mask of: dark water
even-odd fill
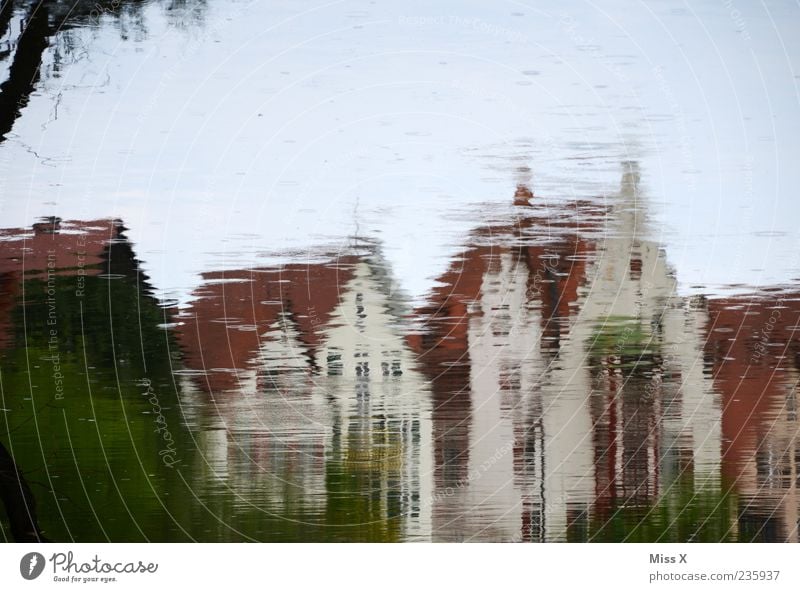
[[[624,158],[602,145],[605,186],[595,170],[573,171],[572,186],[552,177],[543,194],[535,190],[530,170],[513,159],[487,167],[511,186],[478,207],[457,203],[454,215],[471,229],[446,238],[447,248],[402,266],[389,233],[370,232],[371,215],[411,235],[417,222],[378,207],[348,232],[333,224],[325,239],[291,253],[275,238],[269,257],[222,264],[206,256],[194,283],[179,296],[183,280],[161,270],[144,234],[151,219],[96,214],[89,202],[57,187],[61,172],[39,172],[51,185],[59,217],[36,218],[52,210],[26,212],[30,223],[0,228],[0,486],[6,511],[0,523],[3,540],[133,541],[798,541],[800,430],[797,414],[800,367],[800,283],[790,279],[746,286],[723,263],[707,262],[729,285],[687,285],[680,255],[706,243],[675,240],[654,212],[657,201],[645,186],[649,160]],[[26,56],[46,55],[71,30],[123,31],[148,48],[148,33],[136,25],[138,10],[164,10],[159,4],[116,3],[98,24],[90,14],[48,15]],[[52,69],[34,75],[35,67],[3,87],[4,154],[23,154],[24,126]],[[204,30],[203,4],[158,12],[168,28]],[[176,257],[178,268],[194,270],[200,254],[222,249],[209,232]],[[209,215],[177,197],[167,228],[191,227]],[[419,293],[410,287],[413,270],[436,260],[438,270]],[[755,231],[738,246],[745,252],[761,245]],[[792,260],[784,277],[800,276],[794,253],[782,253]],[[10,171],[7,192],[24,186]],[[562,152],[586,152],[569,141]],[[14,18],[23,18],[27,4],[19,3]],[[695,237],[723,230],[693,229]]]

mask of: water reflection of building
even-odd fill
[[[604,210],[595,203],[578,203],[569,210],[569,216],[550,217],[554,204],[536,205],[534,201],[512,224],[493,226],[474,233],[473,244],[439,280],[442,286],[434,292],[431,305],[418,312],[425,316],[427,331],[410,340],[432,385],[434,402],[435,488],[433,513],[435,538],[446,540],[513,540],[544,535],[545,524],[556,516],[547,516],[574,486],[591,488],[592,479],[583,479],[591,465],[588,408],[565,394],[554,369],[578,296],[595,243],[586,236],[599,228]]]
[[[188,309],[179,312],[175,317],[178,322],[176,329],[183,350],[186,369],[196,372],[196,386],[205,392],[213,394],[238,389],[240,377],[257,371],[255,361],[262,346],[262,335],[273,328],[280,319],[290,319],[298,331],[298,337],[312,353],[320,338],[319,327],[325,324],[338,303],[342,288],[350,278],[353,259],[342,257],[333,264],[329,261],[313,264],[291,264],[276,268],[211,272],[203,274],[202,283],[193,294],[195,298]]]
[[[423,538],[430,535],[430,519],[423,501],[430,497],[430,419],[427,391],[403,336],[403,302],[394,291],[390,271],[375,244],[352,249],[352,254],[314,264],[225,273],[223,277],[209,276],[189,309],[181,313],[179,329],[187,363],[183,376],[186,411],[200,435],[205,468],[241,493],[249,491],[250,502],[263,503],[265,510],[292,516],[292,504],[316,521],[355,532],[371,531],[375,538]],[[212,400],[215,413],[207,413]]]
[[[599,257],[592,267],[592,277],[572,332],[576,343],[585,343],[592,370],[591,399],[596,478],[596,496],[592,517],[595,523],[607,523],[621,507],[647,508],[662,497],[679,494],[683,483],[690,481],[699,489],[719,490],[720,435],[719,426],[721,407],[702,372],[702,328],[705,324],[705,312],[688,300],[677,298],[675,280],[662,249],[648,238],[646,210],[639,184],[639,173],[635,164],[626,164],[620,192],[611,207],[610,225]]]
[[[626,163],[620,193],[597,203],[588,202],[560,208],[528,198],[514,225],[489,227],[473,236],[475,246],[463,253],[441,281],[425,314],[429,331],[411,341],[433,386],[435,459],[434,536],[444,539],[559,540],[591,520],[602,521],[623,504],[649,505],[671,486],[672,480],[697,471],[708,486],[719,482],[713,476],[719,465],[719,408],[695,361],[701,358],[703,315],[675,297],[675,280],[658,245],[647,240],[637,166]]]
[[[649,239],[636,166],[626,163],[619,193],[596,201],[563,203],[519,196],[511,221],[478,229],[438,283],[426,306],[407,311],[376,245],[357,245],[340,256],[272,268],[206,273],[188,309],[171,312],[183,359],[178,368],[182,416],[195,440],[196,491],[207,487],[205,500],[225,498],[233,507],[219,511],[220,516],[256,508],[270,517],[330,528],[334,539],[537,540],[586,540],[632,508],[640,521],[658,503],[683,504],[677,493],[722,495],[732,483],[738,505],[725,528],[740,540],[797,540],[798,505],[797,386],[800,373],[800,296],[788,289],[727,298],[679,298],[663,250]],[[31,229],[0,230],[0,346],[12,346],[13,312],[22,297],[23,279],[46,279],[49,268],[58,276],[99,275],[113,279],[118,266],[137,267],[131,245],[123,241],[120,221],[68,222],[49,220]]]
[[[797,417],[797,392],[800,379],[800,295],[795,291],[775,290],[771,293],[710,300],[706,347],[706,362],[712,374],[715,388],[722,396],[724,410],[722,416],[723,470],[728,480],[734,483],[739,494],[738,523],[739,535],[742,540],[798,541],[798,520],[800,501],[797,491],[800,477],[800,424]]]

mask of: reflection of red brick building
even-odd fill
[[[723,474],[735,484],[740,497],[738,526],[743,540],[798,541],[798,516],[800,509],[798,490],[800,478],[800,425],[797,413],[797,392],[800,379],[800,293],[775,291],[763,294],[710,300],[706,355],[715,388],[722,396],[722,428]]]
[[[194,293],[195,299],[187,310],[181,312],[176,319],[180,322],[176,330],[184,355],[185,368],[205,373],[195,381],[197,386],[207,392],[214,393],[238,388],[237,372],[252,368],[261,342],[261,336],[280,318],[288,317],[295,326],[302,341],[313,351],[320,338],[319,330],[329,322],[330,314],[339,302],[341,289],[351,279],[353,256],[324,263],[294,264],[273,268],[203,273],[204,282]]]
[[[745,296],[709,300],[709,323],[706,346],[707,364],[712,374],[715,387],[722,396],[723,466],[726,476],[736,479],[747,464],[751,461],[763,435],[775,421],[778,414],[787,404],[787,396],[793,396],[797,380],[791,376],[800,369],[800,294],[775,293],[771,296]]]
[[[452,362],[468,362],[462,355],[468,355],[467,330],[471,304],[479,300],[485,275],[495,266],[501,255],[510,253],[528,268],[528,293],[531,303],[539,303],[542,312],[545,347],[557,347],[559,331],[566,328],[565,320],[571,315],[570,307],[578,301],[578,288],[586,282],[586,264],[595,249],[594,243],[583,236],[581,231],[594,229],[599,212],[595,204],[577,203],[573,217],[562,211],[556,220],[548,219],[546,211],[525,210],[526,216],[519,219],[516,224],[484,227],[476,231],[471,238],[472,244],[437,281],[438,286],[429,298],[431,304],[415,312],[425,320],[426,331],[409,339],[422,364],[431,371],[431,377],[440,380],[446,379],[436,367],[442,365],[438,358]],[[455,392],[451,385],[448,390]]]
[[[511,223],[482,227],[471,234],[469,246],[437,280],[437,286],[429,297],[429,304],[415,311],[424,323],[424,329],[407,339],[416,356],[417,365],[431,383],[433,402],[433,424],[435,488],[439,491],[461,490],[470,479],[470,465],[481,464],[481,459],[469,459],[476,437],[472,406],[475,372],[472,359],[471,327],[476,316],[484,315],[486,282],[500,273],[501,261],[511,259],[524,282],[525,306],[539,309],[541,343],[538,348],[549,355],[557,354],[561,339],[568,328],[573,305],[578,301],[580,287],[586,283],[586,265],[596,247],[583,231],[594,230],[603,223],[602,213],[596,204],[580,203],[554,208],[531,202],[524,189],[517,189],[518,218]],[[515,471],[521,474],[533,466],[532,449],[541,447],[540,435],[534,428],[537,417],[528,417],[517,424],[518,435],[512,454]],[[434,511],[434,530],[445,539],[470,532],[470,525],[458,526],[464,519],[460,501],[440,495],[443,506]],[[518,390],[517,369],[508,366],[499,377],[501,388],[514,397],[513,391]],[[531,531],[535,512],[532,503],[522,499],[522,531]]]

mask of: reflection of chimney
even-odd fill
[[[514,196],[514,202],[513,202],[515,206],[531,206],[530,200],[534,197],[533,193],[527,186],[523,184],[518,184]]]
[[[40,218],[39,222],[33,224],[33,229],[36,234],[54,234],[60,230],[62,220],[60,217],[53,216]]]
[[[517,168],[517,184],[513,202],[515,206],[531,206],[530,200],[535,196],[532,189],[532,173],[531,168],[526,165],[522,165]]]
[[[627,247],[629,251],[638,253],[638,243],[646,234],[644,225],[646,220],[645,208],[647,204],[640,201],[640,183],[641,177],[638,163],[634,161],[627,161],[622,163],[623,173],[620,186],[619,198],[613,206],[615,210],[614,215],[616,222],[616,227],[620,233],[631,241],[631,245]]]
[[[640,179],[639,165],[637,161],[624,161],[622,164],[624,170],[623,177],[621,182],[623,189],[627,187],[634,188],[638,186]]]

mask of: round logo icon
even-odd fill
[[[23,578],[27,580],[33,580],[40,576],[45,567],[45,559],[43,555],[37,552],[30,552],[23,556],[20,562],[20,572]]]

